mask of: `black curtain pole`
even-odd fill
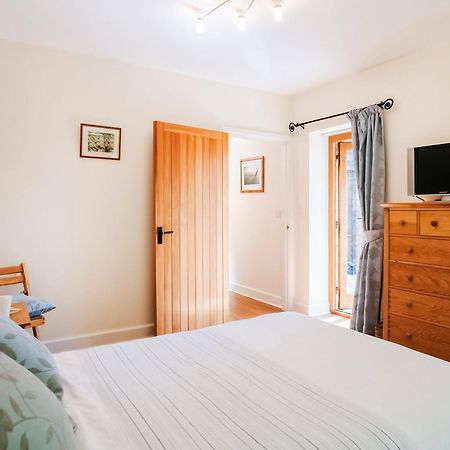
[[[305,125],[337,117],[349,114],[350,112],[351,111],[348,111],[328,116],[317,119],[316,119],[301,123],[297,123],[291,122],[289,125],[289,129],[291,132],[295,132],[295,128],[300,127],[303,129],[305,128]],[[377,105],[386,110],[387,110],[391,109],[395,101],[391,98],[389,98],[385,100],[377,104]]]

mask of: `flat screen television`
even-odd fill
[[[450,195],[450,143],[442,144],[418,147],[408,149],[408,195],[417,196],[430,195],[437,196]]]

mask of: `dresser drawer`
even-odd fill
[[[408,318],[399,317],[393,314],[389,316],[389,340],[421,352],[449,361],[450,359],[450,329],[434,325],[428,324]]]
[[[439,269],[423,266],[393,262],[389,263],[389,286],[394,287],[403,288],[420,291],[425,293],[446,295],[450,296],[450,269]]]
[[[435,236],[450,237],[450,211],[420,211],[419,214],[420,234],[426,236]]]
[[[389,220],[390,232],[394,234],[402,234],[413,235],[417,234],[417,211],[390,211]]]
[[[426,264],[450,267],[450,240],[434,239],[428,239],[409,237],[391,237],[389,247],[389,256],[391,260],[410,262],[414,262],[427,265]]]
[[[403,291],[395,289],[389,289],[389,311],[393,313],[412,317],[424,320],[428,322],[445,326],[449,328],[448,332],[450,333],[450,299],[443,298]]]

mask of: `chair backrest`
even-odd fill
[[[22,284],[23,288],[23,293],[26,295],[31,295],[31,294],[25,270],[25,265],[22,263],[16,266],[0,267],[0,286],[6,286],[13,285]]]

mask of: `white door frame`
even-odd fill
[[[230,138],[239,138],[251,140],[258,140],[264,142],[283,144],[282,165],[283,177],[285,181],[283,188],[283,196],[284,200],[282,204],[282,211],[285,222],[284,231],[284,247],[283,290],[282,307],[286,312],[289,308],[289,292],[288,267],[289,255],[288,251],[289,245],[289,203],[288,154],[288,150],[291,143],[291,136],[287,134],[264,132],[246,129],[230,127],[225,127],[221,130],[229,133]]]

